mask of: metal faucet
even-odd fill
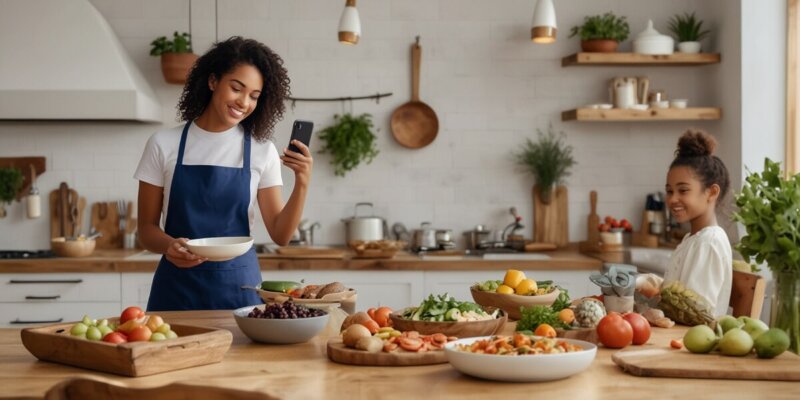
[[[514,222],[511,223],[504,228],[501,235],[501,240],[507,243],[508,231],[511,230],[511,235],[514,235],[517,230],[525,228],[520,222],[523,219],[519,216],[515,207],[511,207],[509,210],[510,214],[514,217]]]
[[[321,228],[321,224],[319,222],[315,222],[309,226],[306,226],[308,221],[306,220],[302,220],[298,228],[300,235],[300,242],[310,246],[314,246],[314,230]]]

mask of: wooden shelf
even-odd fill
[[[619,121],[623,122],[632,121],[668,121],[691,120],[717,120],[721,118],[721,109],[712,107],[703,107],[701,108],[693,108],[677,109],[673,108],[641,110],[625,109],[600,109],[580,108],[562,112],[562,121],[591,121],[610,122]]]
[[[562,58],[562,67],[571,66],[605,65],[626,66],[679,66],[715,64],[720,62],[721,58],[719,53],[700,53],[696,54],[676,53],[669,55],[650,55],[634,53],[606,53],[580,52]]]

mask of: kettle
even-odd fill
[[[611,79],[609,85],[609,93],[611,101],[615,108],[625,109],[630,108],[636,104],[646,104],[647,100],[650,83],[648,77],[618,77]]]

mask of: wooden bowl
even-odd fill
[[[529,307],[535,305],[543,305],[547,306],[552,305],[559,295],[560,291],[557,287],[550,293],[543,295],[530,296],[511,294],[503,294],[481,291],[474,286],[470,288],[474,301],[482,306],[498,308],[506,312],[510,319],[517,320],[521,319],[520,307]]]
[[[67,240],[63,237],[58,237],[51,239],[51,248],[56,255],[60,257],[87,257],[94,251],[96,243],[95,240],[84,240],[80,239],[74,240]]]
[[[390,316],[394,328],[401,331],[416,331],[423,335],[427,335],[437,333],[442,333],[448,336],[454,336],[460,338],[484,336],[489,336],[499,332],[508,319],[507,314],[501,310],[499,315],[496,319],[477,321],[443,322],[415,321],[402,318],[401,314],[393,313]],[[494,308],[484,307],[487,312],[493,312]]]

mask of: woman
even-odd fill
[[[250,236],[254,221],[254,209],[257,203],[268,233],[277,244],[287,244],[301,218],[312,170],[313,160],[307,147],[301,142],[293,141],[301,153],[285,150],[280,158],[270,139],[275,123],[282,118],[285,109],[284,100],[289,94],[289,79],[281,58],[266,46],[254,40],[233,37],[218,44],[198,59],[187,80],[178,107],[184,125],[156,132],[148,141],[135,175],[139,181],[138,210],[140,242],[148,250],[163,255],[154,276],[147,311],[202,309],[232,309],[262,302],[254,291],[240,290],[242,285],[257,285],[262,281],[254,248],[238,258],[222,262],[211,262],[188,251],[185,246],[188,239],[227,236]],[[295,173],[295,186],[285,206],[282,201],[279,159]],[[160,226],[162,215],[165,221],[163,231]]]

